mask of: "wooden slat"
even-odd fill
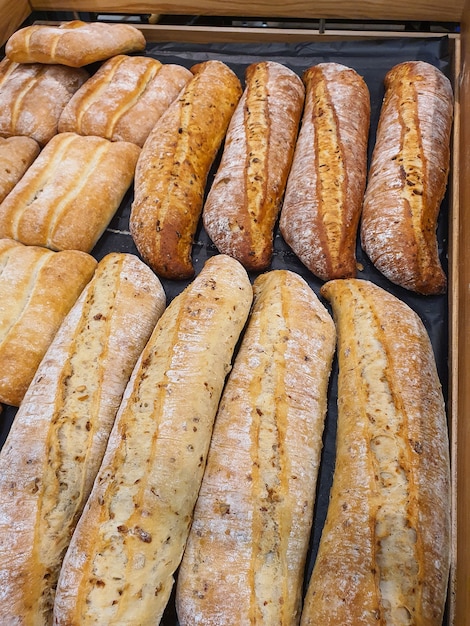
[[[28,0],[0,0],[0,45],[2,45],[8,38],[23,22],[31,13],[31,7]]]

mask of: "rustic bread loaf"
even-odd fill
[[[270,265],[273,249],[273,231],[278,216],[293,155],[304,101],[304,87],[300,78],[291,70],[277,62],[266,61],[250,65],[246,72],[246,88],[229,125],[221,162],[203,208],[203,219],[205,230],[220,252],[231,255],[242,263],[248,270],[259,271],[266,269]]]
[[[74,133],[61,133],[54,136],[9,195],[0,205],[0,236],[13,238],[25,244],[43,246],[56,250],[73,249],[90,252],[115,213],[132,182],[140,147],[128,142],[114,142],[95,136],[81,136]]]
[[[308,285],[300,276],[286,270],[275,270],[259,276],[254,283],[254,303],[247,327],[219,406],[204,476],[185,553],[179,570],[176,600],[179,622],[182,626],[200,624],[206,626],[266,624],[295,625],[300,618],[304,569],[311,528],[317,474],[322,446],[323,425],[326,412],[328,383],[335,346],[335,331],[333,320]]]
[[[20,404],[40,362],[65,317],[94,273],[96,266],[96,260],[86,253],[75,251],[53,252],[44,248],[24,245],[9,239],[0,239],[0,402],[15,406]]]
[[[224,137],[229,123],[242,91],[240,81],[228,66],[219,61],[207,61],[192,67],[194,76],[177,99],[162,116],[154,127],[142,149],[137,165],[135,179],[135,193],[130,219],[130,230],[137,248],[144,259],[160,276],[172,279],[191,278],[194,273],[191,256],[193,239],[202,210],[204,194],[208,173]]]
[[[21,178],[40,152],[40,146],[34,139],[24,136],[17,136],[6,138],[0,138],[0,204]]]
[[[52,610],[55,588],[62,558],[98,470],[119,403],[136,361],[165,306],[165,295],[157,277],[134,255],[111,253],[99,263],[95,275],[60,328],[44,358],[17,414],[7,440],[0,454],[0,580],[2,591],[0,618],[2,624],[25,624],[46,625],[52,623]]]
[[[321,624],[327,626],[367,624],[371,625],[403,626],[413,624],[442,626],[450,559],[450,483],[448,438],[445,408],[431,344],[422,321],[408,306],[379,287],[367,281],[350,279],[332,281],[323,286],[321,292],[332,304],[338,335],[338,358],[339,366],[337,444],[336,464],[328,513],[306,598],[301,622],[302,626]]]
[[[143,51],[146,45],[145,38],[139,30],[130,24],[118,23],[114,24],[95,22],[87,23],[80,20],[74,20],[57,26],[36,24],[22,28],[11,35],[5,46],[5,53],[8,58],[16,62],[26,64],[30,63],[57,64],[73,67],[81,67],[94,62],[105,60],[118,54]]]
[[[353,69],[337,63],[322,63],[309,68],[303,75],[306,91],[305,109],[280,217],[280,230],[283,237],[297,256],[310,271],[323,280],[356,276],[356,249],[357,233],[366,182],[368,137],[370,121],[370,98],[367,84]]]
[[[70,68],[58,65],[48,65],[36,64],[27,65],[17,64],[5,58],[0,63],[0,137],[10,137],[19,135],[31,137],[43,147],[58,131],[58,121],[65,106],[74,94],[88,78],[89,74],[83,69]]]
[[[82,135],[96,135],[112,140],[130,141],[142,147],[151,130],[166,109],[177,97],[182,89],[192,77],[191,71],[179,65],[170,64],[164,65],[159,61],[150,57],[117,55],[104,63],[97,71],[74,95],[65,107],[60,117],[58,126],[59,132],[75,132]]]
[[[385,77],[385,96],[382,106],[364,201],[361,228],[362,247],[375,265],[389,280],[405,288],[425,295],[445,292],[447,280],[440,263],[436,230],[437,221],[448,178],[450,155],[450,137],[453,113],[453,95],[450,81],[440,70],[425,62],[413,61],[400,64],[391,69]]]
[[[220,255],[211,258],[191,284],[173,300],[162,316],[133,373],[119,410],[100,471],[63,563],[57,590],[54,612],[55,624],[155,625],[159,623],[172,589],[174,573],[181,559],[203,473],[214,420],[225,377],[230,368],[232,353],[247,318],[252,299],[252,287],[242,265],[228,257]]]

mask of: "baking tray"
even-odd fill
[[[163,63],[176,63],[189,67],[197,63],[212,59],[221,60],[234,70],[244,84],[245,69],[252,63],[262,60],[271,60],[284,64],[301,76],[305,69],[320,62],[338,62],[353,68],[363,77],[369,89],[371,101],[371,119],[368,154],[370,161],[384,91],[383,80],[388,70],[398,63],[410,60],[422,60],[439,67],[452,81],[452,44],[447,36],[438,37],[321,41],[291,44],[283,43],[243,44],[229,43],[201,44],[165,43],[147,44],[145,55],[159,59]],[[446,402],[448,402],[448,295],[420,296],[394,285],[375,269],[357,242],[358,278],[370,280],[401,299],[417,312],[429,333]],[[313,565],[326,512],[334,468],[337,409],[336,404],[338,371],[335,358],[329,387],[328,412],[325,423],[322,460],[318,477],[315,510],[305,578],[306,585]],[[91,254],[99,260],[112,251],[139,254],[129,233],[129,218],[133,192],[131,187],[111,222]],[[277,226],[274,235],[274,251],[270,269],[288,269],[302,276],[317,294],[323,282],[315,277],[296,257],[284,241]],[[437,230],[440,257],[443,268],[447,271],[448,231],[450,216],[450,194],[448,190],[442,203]],[[207,259],[216,254],[217,250],[205,232],[200,221],[193,247],[193,262],[197,274]],[[16,413],[14,407],[4,407],[0,420],[0,448],[3,444]],[[173,281],[161,279],[169,303],[191,281]],[[161,622],[163,626],[178,625],[173,594]],[[221,149],[208,177],[206,193],[213,179],[221,154]],[[96,70],[98,66],[89,66],[90,72]],[[253,281],[257,274],[251,273],[250,277]]]

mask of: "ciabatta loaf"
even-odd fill
[[[15,63],[6,58],[0,62],[0,137],[24,136],[31,137],[43,147],[58,131],[58,122],[63,109],[70,99],[89,77],[88,71],[82,69],[78,69],[55,65],[32,64],[26,65]]]
[[[440,263],[436,229],[437,221],[448,178],[450,158],[450,137],[453,114],[453,95],[450,81],[440,70],[425,62],[413,61],[400,64],[391,69],[385,77],[385,96],[382,106],[364,201],[361,226],[362,247],[375,265],[389,280],[405,288],[425,295],[445,292],[447,280]]]
[[[298,624],[300,617],[305,560],[309,541],[327,398],[328,383],[335,346],[335,330],[333,320],[310,288],[300,276],[285,270],[275,270],[262,275],[254,281],[254,305],[231,373],[227,382],[217,415],[205,472],[184,557],[179,570],[176,600],[179,623],[185,626],[200,624],[205,626],[292,625]]]
[[[157,277],[134,255],[111,253],[99,263],[95,275],[62,325],[44,358],[17,414],[7,440],[0,454],[0,583],[1,589],[0,624],[34,626],[51,624],[54,593],[62,558],[98,470],[119,403],[136,361],[165,306],[165,295]]]
[[[53,137],[6,199],[0,205],[0,236],[13,238],[27,245],[45,246],[53,250],[75,249],[90,252],[110,222],[132,182],[140,147],[130,142],[113,142],[97,136],[81,136],[74,133],[62,133]]]
[[[230,368],[233,350],[247,318],[252,299],[252,288],[245,271],[239,263],[228,257],[220,255],[211,258],[187,289],[174,299],[163,314],[135,369],[119,410],[100,471],[63,563],[58,586],[54,611],[55,625],[126,625],[152,626],[159,623],[172,589],[174,573],[181,560],[202,478],[214,420],[225,377]]]
[[[60,117],[58,126],[59,132],[75,132],[82,135],[97,135],[111,140],[130,141],[142,147],[151,130],[166,109],[177,97],[182,89],[192,77],[192,73],[183,66],[172,64],[163,65],[160,61],[149,57],[117,55],[105,62],[97,71],[74,95],[65,107]]]
[[[73,20],[57,26],[53,25],[37,24],[21,28],[11,35],[6,44],[5,53],[8,58],[16,62],[24,64],[34,63],[51,64],[59,64],[72,67],[81,67],[99,61],[103,61],[117,54],[144,51],[146,42],[143,34],[132,25],[119,23],[114,24],[95,22],[86,23],[80,20]]]
[[[450,559],[450,492],[449,447],[445,409],[431,343],[421,319],[404,303],[369,281],[350,279],[332,281],[323,286],[321,292],[331,302],[338,332],[338,358],[339,366],[337,444],[336,464],[327,517],[303,609],[301,625],[325,625],[442,626]]]
[[[246,72],[246,87],[228,130],[221,162],[203,208],[203,218],[205,230],[220,252],[231,255],[242,263],[247,269],[257,271],[266,269],[270,265],[273,249],[273,231],[278,216],[293,155],[304,101],[304,87],[300,78],[290,69],[277,62],[266,61],[250,65]]]
[[[370,117],[370,98],[367,84],[353,69],[337,63],[321,63],[310,68],[305,72],[303,78],[306,88],[306,103],[280,217],[280,230],[285,240],[298,257],[311,272],[323,280],[356,276],[356,243],[367,173],[367,152]]]
[[[40,152],[40,146],[34,139],[24,136],[17,136],[6,138],[0,138],[0,204],[21,178]]]
[[[20,404],[41,360],[64,319],[93,275],[96,267],[96,260],[88,254],[77,251],[54,252],[41,247],[23,245],[10,239],[0,239],[0,402],[15,406]]]
[[[191,256],[193,239],[201,213],[207,177],[242,91],[239,80],[229,67],[219,61],[208,61],[192,67],[194,75],[179,97],[162,116],[154,127],[142,149],[137,165],[135,179],[135,193],[130,219],[130,230],[137,248],[144,259],[160,276],[172,279],[192,278],[194,271]]]

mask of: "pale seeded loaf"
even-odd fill
[[[182,66],[173,64],[164,65],[159,61],[150,57],[117,55],[104,63],[97,71],[74,95],[65,107],[60,117],[58,126],[59,132],[75,132],[82,135],[96,135],[115,141],[130,141],[142,147],[151,130],[166,109],[177,97],[182,89],[192,77],[191,71]]]
[[[40,152],[40,146],[34,139],[24,136],[17,136],[6,138],[0,138],[0,204],[21,178]]]
[[[339,365],[336,464],[328,512],[306,597],[301,621],[301,625],[348,626],[366,625],[401,626],[420,625],[441,626],[445,602],[450,560],[450,490],[449,447],[445,408],[431,343],[421,320],[407,305],[379,287],[367,281],[350,279],[332,281],[323,286],[321,292],[332,304],[338,335],[338,361]]]
[[[77,251],[54,252],[41,247],[23,245],[10,239],[0,239],[0,402],[15,406],[20,404],[41,360],[64,319],[93,275],[96,267],[96,260],[88,254]]]
[[[306,87],[306,103],[280,217],[280,230],[283,237],[298,257],[311,272],[323,280],[356,276],[356,243],[367,173],[367,152],[370,115],[370,97],[366,83],[353,69],[337,63],[322,63],[309,68],[302,76]]]
[[[333,320],[308,285],[300,276],[284,269],[263,274],[254,281],[254,304],[244,336],[218,410],[206,468],[183,561],[179,570],[176,603],[179,622],[183,626],[200,624],[206,626],[297,625],[300,618],[305,560],[309,541],[327,401],[327,388],[335,346],[335,331]]]
[[[202,478],[214,420],[225,377],[230,368],[233,350],[247,318],[252,299],[252,287],[242,266],[228,257],[220,255],[211,258],[191,284],[172,301],[161,318],[134,371],[117,416],[100,472],[64,560],[58,586],[54,611],[54,624],[59,625],[126,625],[153,626],[159,623],[173,587],[173,576],[181,560]]]
[[[265,61],[250,65],[246,72],[246,87],[228,129],[222,159],[203,209],[203,219],[205,230],[220,252],[231,255],[238,260],[249,270],[258,271],[266,269],[270,265],[273,249],[273,233],[290,169],[304,101],[304,87],[298,75],[278,62]]]
[[[63,323],[43,360],[16,416],[7,440],[0,454],[0,624],[12,626],[17,624],[41,626],[51,624],[55,588],[62,558],[98,470],[121,397],[139,355],[165,306],[165,295],[157,277],[136,256],[112,252],[99,263],[94,277]]]

